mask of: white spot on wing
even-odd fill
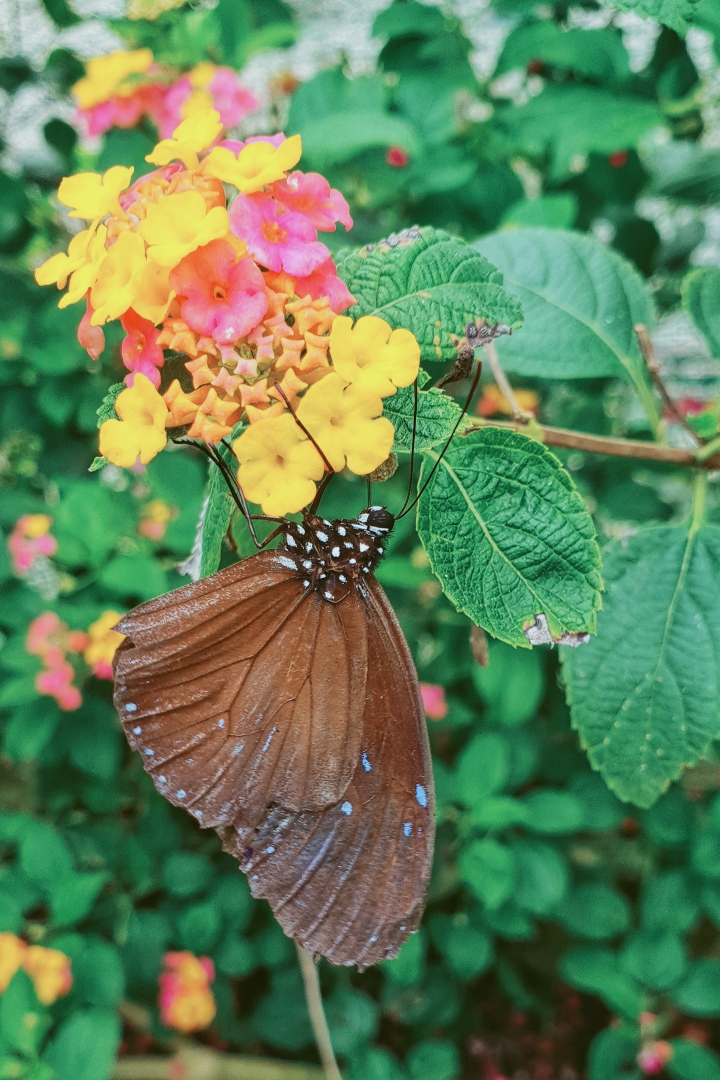
[[[223,728],[224,728],[225,723],[225,719],[223,718],[218,721],[218,728],[222,729]]]
[[[287,545],[294,548],[297,547],[297,543],[293,536],[288,534],[286,537],[286,541]]]
[[[137,709],[137,705],[133,703],[127,703],[125,706],[125,711],[130,713],[134,713]]]
[[[339,558],[340,556],[340,546],[336,546],[331,549],[331,553],[334,558]]]
[[[352,813],[353,809],[352,805],[349,801],[345,801],[340,808],[342,813],[349,817]]]
[[[133,728],[133,734],[138,735],[142,733],[142,729],[139,725]]]
[[[154,756],[154,751],[148,748],[144,750],[145,757],[146,756],[150,757]]]
[[[426,790],[422,784],[416,784],[415,794],[416,800],[419,805],[424,808],[427,806],[427,794]]]
[[[182,789],[179,789],[176,793],[176,797],[179,799],[184,799],[186,796],[186,791]]]
[[[405,822],[403,825],[403,833],[406,838],[412,835],[412,822]]]
[[[264,744],[261,751],[264,753],[268,748],[278,728],[273,727]]]
[[[328,534],[324,533],[325,532],[318,531],[316,534],[317,538],[322,542],[325,543],[329,540]]]
[[[298,570],[297,564],[291,559],[285,556],[278,556],[278,561],[284,566],[290,569],[294,570]]]
[[[372,766],[369,760],[368,756],[367,751],[363,751],[361,759],[363,767],[366,772],[372,771]]]

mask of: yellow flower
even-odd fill
[[[308,389],[300,403],[296,414],[312,435],[336,471],[342,470],[346,465],[354,473],[364,475],[371,472],[387,459],[394,441],[394,429],[390,420],[382,416],[382,400],[379,395],[358,385],[347,385],[336,372],[332,372]]]
[[[150,381],[143,374],[135,374],[133,386],[121,392],[115,402],[115,409],[120,420],[111,419],[104,422],[100,428],[99,443],[100,454],[116,465],[127,468],[133,467],[139,455],[142,464],[146,464],[166,446],[165,421],[168,411],[165,403]]]
[[[89,289],[93,287],[97,279],[108,252],[105,246],[107,231],[106,226],[100,225],[88,244],[85,263],[71,274],[68,292],[60,300],[58,306],[64,308],[83,299]]]
[[[171,289],[169,281],[170,268],[148,260],[145,265],[139,290],[133,304],[134,310],[142,317],[157,325],[163,320],[175,295],[175,291]]]
[[[222,125],[219,114],[213,108],[189,116],[183,120],[174,131],[172,138],[162,140],[156,146],[152,153],[146,156],[146,160],[158,166],[163,166],[176,159],[180,159],[187,169],[198,168],[198,152],[211,146],[222,130]]]
[[[73,236],[69,243],[67,254],[60,252],[52,256],[36,269],[34,274],[36,282],[42,286],[56,283],[59,289],[64,288],[71,273],[86,263],[89,242],[93,236],[93,230],[87,229]]]
[[[213,62],[205,61],[198,64],[188,72],[188,77],[191,84],[194,89],[206,89],[212,81],[217,71],[217,67]]]
[[[3,931],[0,935],[0,993],[4,993],[15,974],[20,967],[27,947],[25,942],[12,933]]]
[[[348,316],[337,316],[333,322],[330,338],[330,351],[334,367],[345,380],[385,397],[393,395],[398,387],[406,387],[413,383],[418,373],[420,361],[420,347],[412,333],[405,329],[392,330],[388,323],[376,316],[364,316],[354,324]]]
[[[315,482],[323,476],[324,468],[320,455],[288,412],[280,416],[262,420],[246,429],[233,444],[233,449],[239,461],[238,480],[247,499],[262,506],[263,511],[269,515],[278,516],[299,511],[311,501],[316,491]]]
[[[90,325],[96,326],[120,317],[132,306],[141,289],[146,264],[145,245],[141,236],[130,230],[121,233],[115,243],[108,249],[91,292],[91,304],[94,310]]]
[[[102,175],[90,172],[77,174],[63,179],[60,184],[57,195],[60,202],[72,209],[68,217],[94,221],[101,219],[110,213],[121,214],[121,210],[118,200],[119,194],[129,187],[134,169],[122,166],[113,166]]]
[[[189,253],[213,240],[224,237],[230,231],[227,210],[223,207],[213,207],[208,213],[205,201],[199,191],[191,190],[169,195],[149,208],[146,219],[140,224],[140,233],[148,244],[148,259],[164,267],[174,267]]]
[[[258,191],[270,183],[285,178],[287,171],[295,166],[299,160],[302,152],[301,136],[295,135],[287,139],[276,148],[270,143],[261,141],[247,144],[242,148],[237,156],[226,147],[215,147],[205,160],[204,165],[213,176],[236,187],[241,192],[247,194]]]
[[[122,617],[122,613],[112,610],[107,610],[94,622],[89,626],[88,631],[89,642],[83,653],[83,658],[86,664],[94,670],[99,668],[99,674],[111,677],[113,657],[115,653],[125,636],[113,629]]]
[[[52,1005],[59,997],[69,992],[73,983],[70,958],[58,950],[37,946],[29,946],[24,955],[22,966],[32,979],[39,1002],[47,1006]]]
[[[144,73],[153,62],[153,54],[149,48],[132,51],[119,50],[113,53],[88,60],[86,64],[86,76],[80,80],[72,87],[72,91],[81,109],[88,109],[113,97],[123,81],[130,75]]]
[[[49,532],[53,519],[48,514],[32,514],[25,516],[24,529],[24,535],[30,539],[35,539],[45,535]]]

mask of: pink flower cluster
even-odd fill
[[[210,986],[216,976],[212,960],[207,957],[197,957],[189,951],[181,952],[168,952],[164,958],[166,970],[159,976],[160,991],[159,1000],[162,1021],[164,1025],[186,1033],[202,1030],[211,1023],[216,1013],[216,1004]]]
[[[213,107],[219,114],[224,127],[231,128],[239,124],[246,115],[258,108],[259,103],[254,94],[240,83],[237,73],[227,66],[201,65],[214,70],[208,73],[200,90],[192,73],[178,77],[178,72],[153,63],[133,85],[87,108],[79,108],[77,114],[78,123],[88,136],[102,135],[113,127],[125,129],[135,127],[145,116],[155,125],[161,138],[168,138],[192,108],[192,101],[195,95],[202,94],[204,107]]]
[[[444,690],[442,686],[435,684],[420,683],[420,687],[424,710],[428,719],[439,721],[443,719],[447,716],[449,709]]]
[[[7,546],[12,560],[13,572],[19,576],[24,576],[31,570],[36,560],[41,557],[49,558],[57,552],[57,541],[50,533],[52,518],[45,514],[22,515],[16,523],[7,541]]]
[[[76,671],[67,659],[67,653],[82,653],[88,642],[87,634],[81,631],[73,631],[53,612],[48,611],[41,614],[30,623],[26,639],[27,653],[41,657],[43,670],[36,675],[35,684],[38,693],[53,697],[63,711],[72,711],[80,707],[83,699],[79,690],[73,683]]]

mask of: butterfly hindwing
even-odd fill
[[[353,616],[361,600],[353,595],[340,605],[327,604],[316,592],[306,592],[290,558],[276,552],[263,552],[197,583],[189,585],[134,609],[117,627],[127,636],[117,654],[115,666],[115,702],[131,745],[138,750],[159,791],[172,802],[188,809],[204,827],[230,825],[240,812],[262,813],[274,802],[295,810],[316,810],[337,801],[349,783],[359,751],[367,671],[367,639],[363,620]]]
[[[341,799],[323,810],[292,812],[283,802],[258,819],[247,813],[235,829],[224,831],[225,847],[239,858],[256,896],[267,898],[284,931],[311,952],[324,955],[334,963],[366,966],[395,954],[420,921],[432,863],[434,827],[434,793],[425,718],[413,663],[402,631],[380,585],[372,577],[363,583],[363,619],[367,626],[369,674],[363,721],[363,736],[351,780]]]

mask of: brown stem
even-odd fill
[[[484,349],[494,378],[501,392],[509,404],[515,419],[520,420],[530,420],[533,415],[520,407],[515,397],[506,375],[501,367],[494,340],[490,340],[485,344]]]
[[[675,465],[713,470],[720,468],[720,452],[701,462],[697,461],[692,450],[682,449],[644,441],[615,438],[587,434],[566,429],[538,425],[533,428],[547,445],[605,455],[663,462]],[[489,426],[513,430],[523,432],[528,426],[521,420],[505,421],[487,420],[480,422],[476,422],[464,430],[463,434]]]
[[[690,433],[695,443],[701,445],[703,441],[687,421],[669,394],[661,375],[660,364],[651,341],[649,334],[645,325],[637,323],[634,328],[647,369],[655,386],[661,397],[666,410],[670,413],[674,420]]]
[[[189,1046],[174,1056],[148,1055],[129,1055],[117,1061],[111,1080],[170,1080],[181,1076],[187,1080],[322,1080],[322,1071],[316,1066],[241,1055],[222,1054],[197,1046]]]
[[[342,1080],[333,1049],[323,1005],[317,967],[313,956],[296,943],[300,966],[304,984],[307,1004],[316,1043],[322,1066],[325,1080]]]

